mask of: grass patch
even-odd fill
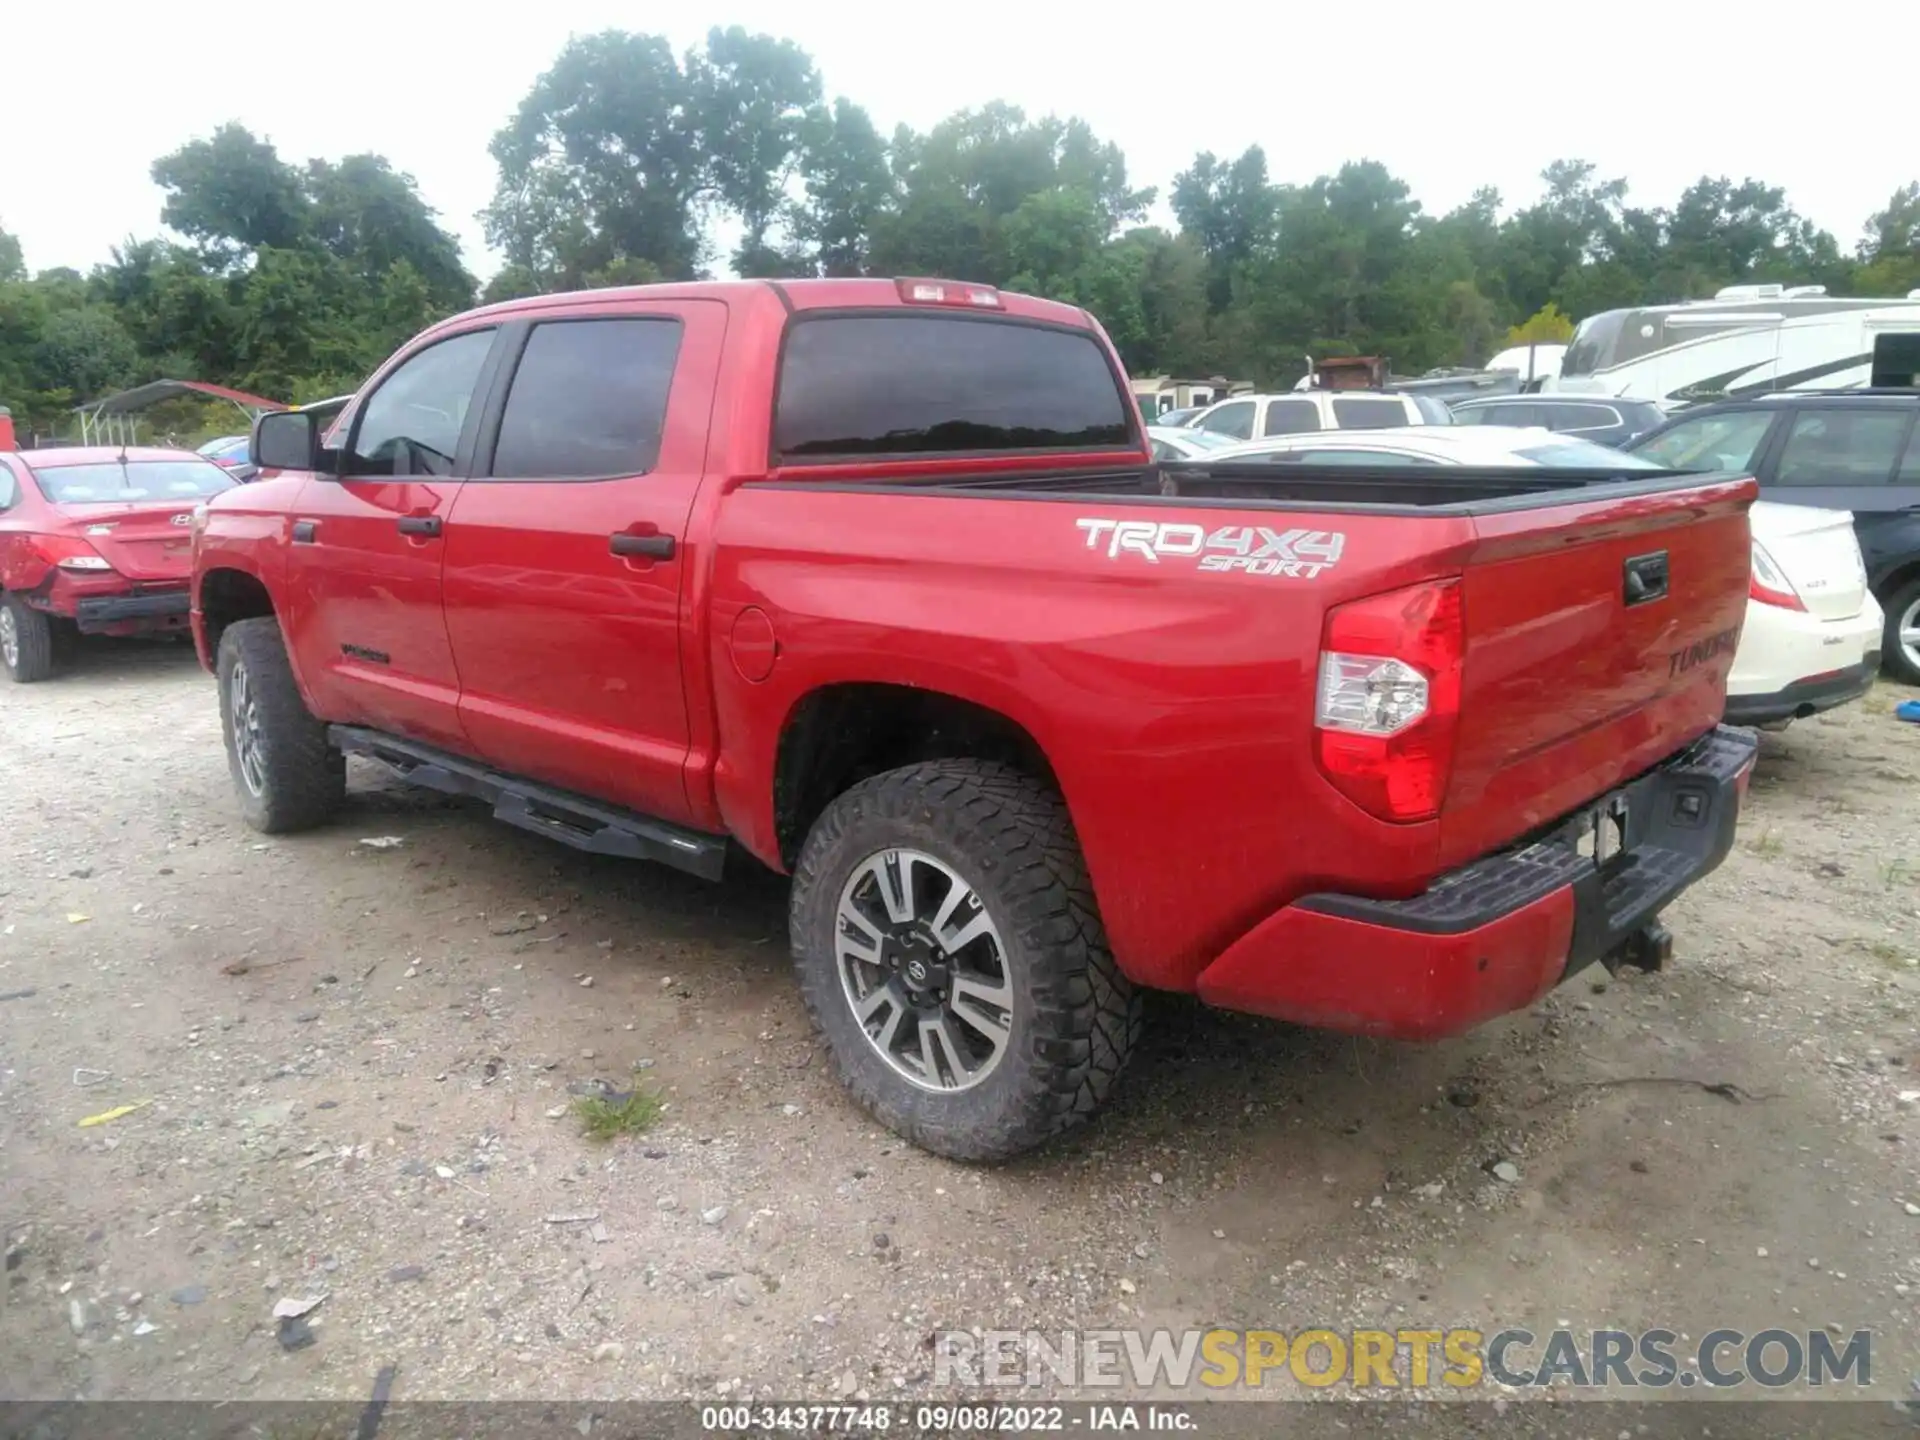
[[[1862,949],[1870,956],[1890,969],[1899,970],[1914,967],[1914,961],[1904,949],[1886,941],[1874,940],[1860,942]]]
[[[663,1104],[658,1095],[637,1087],[631,1094],[620,1096],[580,1096],[572,1102],[572,1112],[581,1123],[584,1137],[603,1144],[621,1136],[642,1134],[654,1125],[662,1114]]]
[[[1749,847],[1753,854],[1765,857],[1778,856],[1784,849],[1784,841],[1779,831],[1768,829],[1752,841]]]

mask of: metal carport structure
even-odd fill
[[[207,382],[162,379],[129,389],[74,407],[74,413],[80,417],[81,444],[128,444],[137,441],[138,412],[166,400],[194,394],[231,402],[247,416],[249,425],[262,413],[287,409],[286,404]]]

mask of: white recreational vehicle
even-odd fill
[[[1765,284],[1722,288],[1711,300],[1602,312],[1581,322],[1564,354],[1558,375],[1545,381],[1544,390],[1615,395],[1675,405],[1787,389],[1864,387],[1874,382],[1876,348],[1884,336],[1920,334],[1920,289],[1901,299],[1828,297],[1824,287]]]

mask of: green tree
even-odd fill
[[[1198,154],[1192,166],[1174,179],[1171,200],[1183,232],[1193,238],[1208,264],[1207,301],[1214,314],[1224,310],[1232,302],[1236,272],[1274,244],[1281,198],[1280,192],[1269,182],[1264,151],[1255,145],[1231,162],[1220,161],[1211,151]]]
[[[154,162],[151,172],[154,182],[167,192],[161,218],[174,231],[201,242],[209,259],[220,268],[233,268],[259,248],[291,248],[306,235],[309,204],[296,171],[281,160],[275,148],[236,123],[228,123],[208,139],[194,141]]]
[[[308,233],[363,281],[376,286],[403,264],[424,290],[428,307],[446,313],[472,304],[476,282],[462,263],[458,243],[438,222],[434,211],[425,204],[412,177],[396,172],[383,156],[367,154],[346,157],[337,163],[318,158],[308,162],[302,187],[309,198]]]
[[[1534,343],[1564,343],[1572,338],[1575,327],[1574,322],[1561,312],[1556,304],[1550,302],[1524,321],[1508,329],[1506,338],[1509,345],[1522,345]]]
[[[1870,217],[1858,252],[1859,266],[1855,281],[1855,294],[1901,296],[1920,287],[1920,180],[1896,189],[1885,209]]]
[[[102,305],[55,311],[46,317],[32,358],[40,390],[56,393],[72,404],[95,399],[131,383],[140,362],[137,348],[112,311]]]
[[[894,136],[891,165],[899,187],[898,203],[876,217],[869,256],[873,268],[884,273],[922,273],[1003,285],[1022,268],[1009,248],[1008,221],[1034,197],[1065,191],[1082,197],[1068,208],[1095,226],[1102,241],[1143,216],[1155,192],[1131,187],[1119,147],[1100,141],[1083,121],[1050,116],[1031,122],[1021,108],[999,102],[958,113],[922,136],[903,129]],[[1050,244],[1030,233],[1020,244]]]
[[[27,276],[21,244],[15,236],[0,227],[0,283],[15,283],[25,280]]]
[[[805,198],[794,219],[798,237],[811,248],[818,273],[830,276],[857,276],[867,271],[874,228],[895,201],[895,187],[886,146],[866,111],[842,97],[828,107],[817,107],[809,117],[802,163]]]
[[[791,41],[750,33],[738,26],[710,31],[704,50],[687,56],[687,81],[697,107],[701,146],[707,159],[709,185],[719,202],[739,218],[743,231],[734,266],[741,274],[757,274],[793,272],[792,251],[770,242],[770,232],[792,209],[787,190],[803,162],[803,148],[821,100],[821,83],[811,58]]]

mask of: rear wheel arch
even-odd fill
[[[815,821],[838,796],[874,775],[922,762],[965,759],[997,762],[1037,780],[1066,798],[1045,747],[1027,726],[999,708],[944,691],[889,683],[848,682],[817,687],[799,698],[785,716],[774,754],[772,799],[775,842],[782,867],[791,869]]]

